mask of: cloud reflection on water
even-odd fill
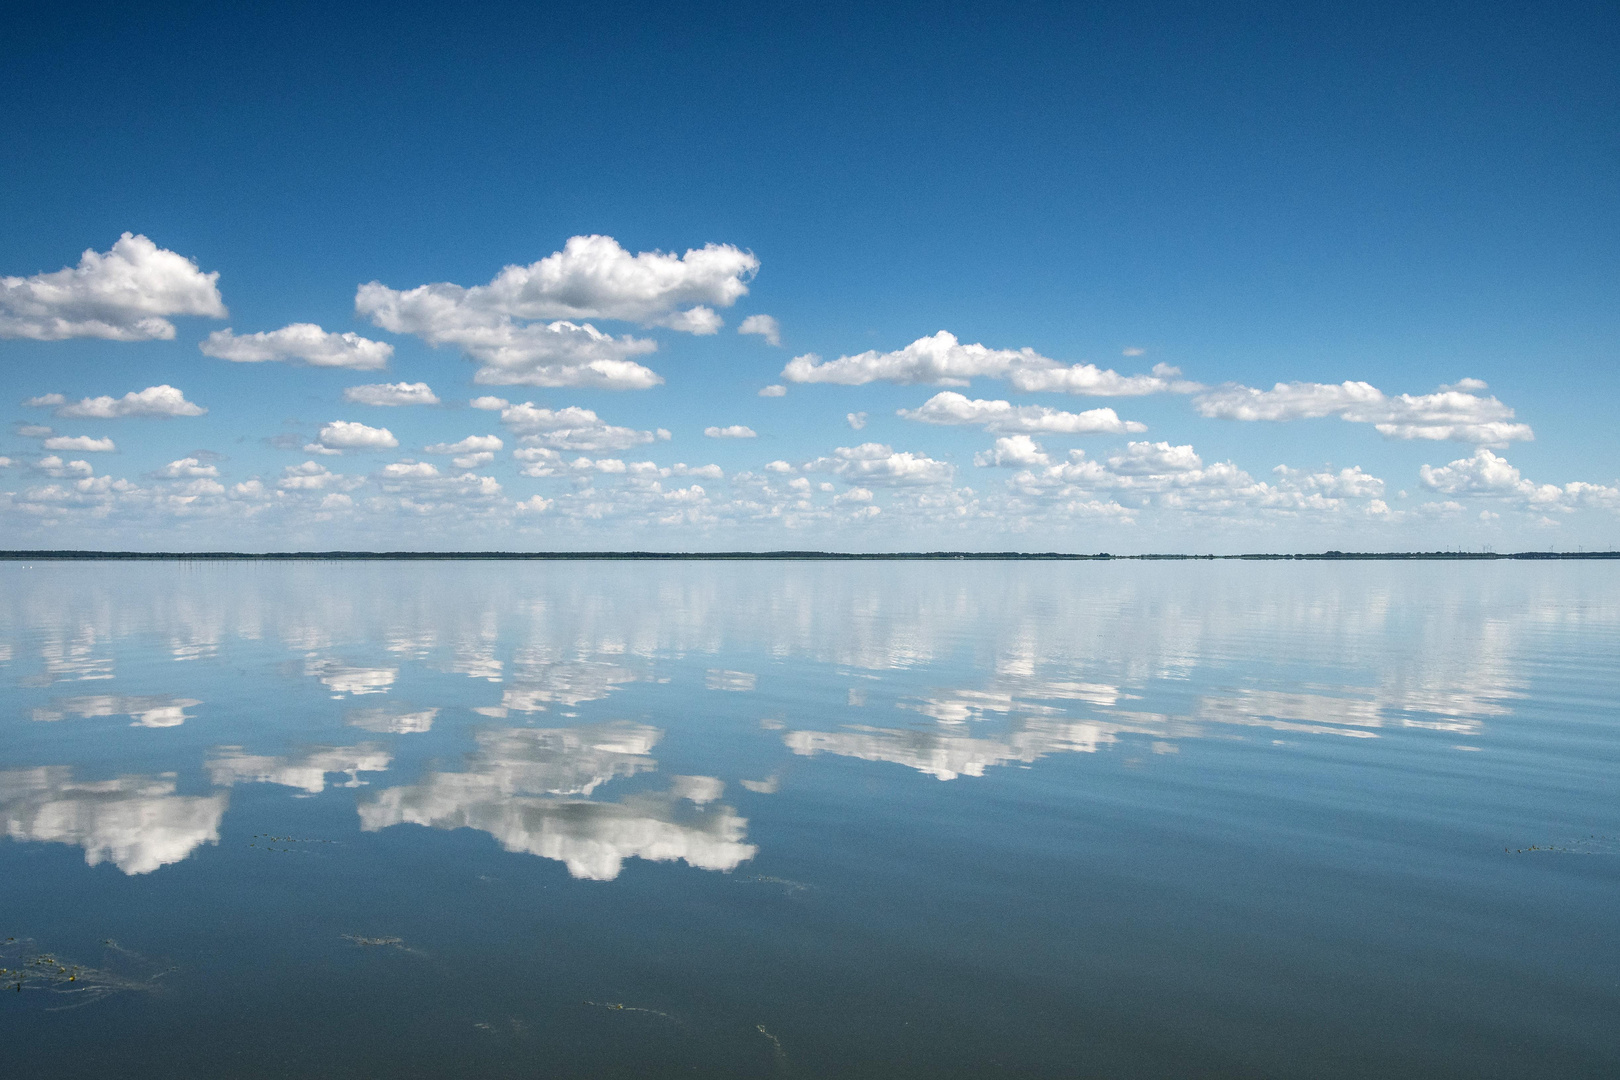
[[[367,743],[349,747],[322,747],[282,756],[248,755],[238,746],[217,747],[205,766],[215,786],[227,787],[246,782],[265,782],[298,789],[310,795],[325,791],[327,774],[345,774],[349,779],[340,787],[359,787],[368,783],[358,778],[360,772],[386,772],[392,761],[392,754],[380,745]]]
[[[368,698],[348,708],[321,701],[337,721],[384,738],[370,743],[250,755],[240,746],[214,749],[205,765],[216,785],[266,781],[310,795],[394,768],[393,736],[464,737],[462,709],[507,719],[577,711],[644,683],[633,705],[692,715],[694,686],[740,693],[703,695],[701,708],[721,713],[769,698],[756,714],[778,759],[827,755],[898,764],[944,780],[1123,744],[1168,754],[1187,739],[1333,735],[1385,746],[1396,734],[1478,737],[1530,690],[1524,659],[1553,628],[1610,633],[1620,622],[1620,603],[1606,590],[1576,601],[1561,567],[854,565],[469,566],[235,565],[199,568],[100,566],[14,576],[0,596],[0,653],[13,661],[4,674],[18,687],[87,680],[98,689],[151,665],[198,680],[281,670],[290,695]],[[597,802],[602,785],[655,771],[660,727],[625,722],[480,731],[463,771],[431,771],[360,802],[366,829],[405,823],[482,829],[508,848],[562,860],[576,877],[613,878],[627,858],[674,860],[725,871],[753,855],[744,820],[721,802],[719,779],[675,778],[664,790]],[[139,874],[174,861],[215,836],[227,796],[176,797],[172,773],[89,784],[27,769],[5,773],[8,835],[82,844],[88,857]],[[41,721],[125,715],[141,727],[179,726],[197,698],[108,693],[52,698],[20,712]],[[274,739],[273,693],[238,707],[224,688],[185,682],[229,723],[242,714]],[[762,794],[780,790],[775,759],[695,764]],[[29,729],[31,738],[111,735],[110,728]],[[401,685],[440,704],[421,708],[390,699]],[[268,655],[254,669],[246,643]]]
[[[15,840],[64,843],[84,847],[86,863],[92,867],[108,860],[126,874],[139,876],[184,859],[201,844],[219,842],[219,826],[228,804],[228,793],[218,792],[208,796],[178,796],[174,772],[151,776],[126,776],[104,781],[75,781],[72,769],[63,765],[0,772],[0,818],[4,819],[6,835]]]
[[[115,695],[86,695],[55,700],[52,708],[37,708],[32,711],[32,720],[40,722],[61,721],[71,715],[83,718],[94,718],[124,715],[131,717],[133,726],[153,728],[180,726],[189,718],[184,710],[201,704],[197,699],[144,695],[125,696]]]
[[[625,859],[634,857],[655,861],[682,861],[702,869],[728,871],[754,855],[757,847],[744,843],[747,821],[717,802],[724,785],[713,777],[674,776],[667,791],[636,793],[615,802],[593,802],[587,797],[608,781],[657,769],[649,753],[663,735],[659,729],[626,721],[558,729],[508,728],[478,733],[478,750],[468,756],[465,772],[431,772],[419,783],[385,789],[359,805],[361,827],[369,832],[408,822],[442,829],[473,828],[490,834],[508,851],[529,853],[563,862],[573,877],[606,881],[618,877]]]

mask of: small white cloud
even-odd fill
[[[711,426],[704,429],[704,436],[711,438],[724,438],[729,439],[754,438],[758,435],[753,429],[744,425],[731,425],[725,427]]]
[[[593,325],[560,320],[547,323],[518,323],[506,317],[462,309],[457,297],[430,291],[458,288],[454,286],[424,286],[402,293],[373,282],[361,287],[356,303],[359,312],[370,316],[375,324],[391,332],[415,334],[431,345],[455,345],[480,365],[473,378],[478,384],[592,388],[615,390],[646,389],[663,383],[662,376],[629,358],[656,351],[657,342],[625,335],[617,338],[597,330]]]
[[[324,466],[312,461],[307,461],[299,465],[285,467],[277,487],[289,491],[322,491],[336,488],[352,490],[365,482],[364,477],[333,473]]]
[[[690,477],[715,480],[724,479],[724,472],[716,463],[702,466],[690,466],[684,463],[677,463],[666,470],[662,470],[661,475],[666,472],[670,475],[681,477]]]
[[[496,435],[474,435],[453,443],[435,443],[424,448],[426,452],[438,454],[460,454],[474,452],[497,451],[503,448],[503,441]]]
[[[321,428],[317,438],[319,444],[329,450],[360,449],[390,449],[399,447],[398,439],[386,428],[377,428],[351,421],[334,421]]]
[[[1573,482],[1562,485],[1536,483],[1524,478],[1516,467],[1484,447],[1479,447],[1472,457],[1453,461],[1441,467],[1425,465],[1420,468],[1420,478],[1425,487],[1446,495],[1496,496],[1517,502],[1527,509],[1570,511],[1580,508],[1620,508],[1620,488],[1582,482]]]
[[[662,377],[630,358],[656,350],[656,341],[604,334],[582,318],[614,319],[702,334],[716,333],[723,322],[709,305],[728,307],[748,291],[746,282],[758,268],[757,258],[732,246],[711,244],[679,255],[645,251],[632,256],[608,236],[575,236],[559,251],[529,266],[508,266],[487,285],[466,288],[446,282],[397,291],[374,281],[359,288],[355,308],[387,331],[416,334],[432,345],[455,344],[480,365],[474,380],[483,384],[642,389],[661,384]]]
[[[70,403],[60,394],[49,394],[27,400],[26,404],[35,407],[56,407],[54,415],[65,418],[94,419],[110,419],[130,417],[192,417],[206,414],[206,409],[186,400],[182,391],[170,385],[164,384],[128,393],[119,398],[103,395]]]
[[[100,452],[113,452],[117,449],[114,441],[107,437],[97,439],[89,436],[55,436],[44,440],[43,449],[55,451]]]
[[[513,458],[525,464],[519,469],[522,475],[533,477],[546,477],[560,475],[563,467],[561,454],[555,450],[543,447],[523,447],[513,451]]]
[[[650,432],[607,424],[592,410],[574,406],[555,410],[537,407],[531,401],[504,407],[500,410],[502,422],[522,437],[526,444],[562,450],[596,452],[604,450],[621,450],[671,437],[663,428]]]
[[[1514,411],[1494,397],[1481,397],[1471,391],[1485,388],[1478,380],[1465,380],[1432,394],[1388,396],[1367,382],[1347,381],[1340,384],[1278,383],[1269,392],[1233,383],[1205,391],[1193,400],[1196,410],[1205,417],[1246,421],[1285,421],[1336,416],[1351,422],[1372,424],[1381,435],[1396,439],[1448,440],[1487,445],[1505,445],[1511,441],[1534,439],[1533,430],[1526,424],[1513,422]]]
[[[546,499],[539,495],[534,495],[527,499],[516,502],[513,507],[519,514],[538,514],[543,513],[550,509],[553,504],[552,500]]]
[[[868,443],[860,446],[835,448],[832,456],[817,459],[805,465],[805,470],[831,472],[849,482],[904,486],[948,484],[954,475],[954,467],[947,463],[910,452],[896,452],[888,444]]]
[[[373,406],[438,405],[440,400],[427,384],[422,382],[412,383],[396,383],[370,384],[344,388],[343,397],[346,402]]]
[[[1145,350],[1139,347],[1127,347],[1122,350],[1122,355],[1126,357],[1135,357],[1144,355]]]
[[[859,412],[851,412],[846,414],[846,422],[851,429],[859,431],[863,429],[867,425],[868,415],[865,411]]]
[[[792,473],[796,471],[795,467],[789,463],[783,460],[773,460],[763,467],[768,471],[783,474]]]
[[[758,392],[758,396],[763,397],[781,397],[786,395],[786,389],[783,385],[773,384],[763,388]]]
[[[486,411],[500,411],[508,407],[510,403],[505,399],[494,396],[485,395],[473,398],[469,403],[471,407]]]
[[[1201,471],[1204,463],[1191,445],[1172,445],[1167,442],[1130,442],[1125,450],[1109,457],[1106,464],[1112,473],[1123,476],[1156,476],[1180,473],[1189,473]]]
[[[59,456],[51,455],[40,459],[32,465],[35,469],[54,478],[83,477],[87,478],[93,476],[93,467],[81,459],[65,463]]]
[[[430,463],[406,461],[386,464],[381,471],[381,475],[388,479],[400,480],[405,479],[433,479],[441,475],[437,467]]]
[[[780,346],[780,325],[774,317],[762,314],[747,316],[738,327],[739,334],[757,335],[763,337],[770,346]]]
[[[213,332],[198,347],[206,355],[235,362],[302,362],[312,366],[373,370],[385,367],[393,352],[393,345],[368,339],[351,332],[326,332],[317,324],[295,323],[278,330],[238,336],[229,328]]]
[[[173,340],[176,330],[166,317],[180,315],[225,318],[227,313],[216,285],[218,272],[203,274],[194,261],[157,246],[146,237],[125,232],[105,255],[86,249],[77,267],[26,277],[0,277],[0,337],[45,340],[96,338],[119,341]]]
[[[1444,467],[1421,466],[1420,477],[1425,487],[1448,494],[1500,493],[1517,490],[1522,482],[1519,470],[1487,449],[1482,448],[1471,458],[1457,460]]]
[[[1133,421],[1122,421],[1112,408],[1101,408],[1073,413],[1040,406],[1013,406],[1009,401],[972,399],[953,391],[945,391],[935,395],[916,410],[899,410],[897,414],[906,419],[940,425],[979,425],[992,432],[1085,434],[1090,433],[1126,434],[1146,431],[1146,425]]]
[[[1040,446],[1027,433],[997,438],[992,450],[974,455],[975,464],[982,467],[1025,467],[1046,466],[1050,464],[1050,459]]]
[[[154,477],[166,479],[193,478],[205,477],[217,479],[219,475],[217,467],[211,464],[205,464],[195,457],[187,457],[172,462],[153,473]]]
[[[759,267],[758,258],[733,246],[713,243],[683,253],[643,252],[632,255],[607,235],[582,235],[569,238],[563,249],[527,266],[507,266],[487,285],[465,289],[452,285],[426,286],[469,310],[522,319],[605,319],[668,327],[695,333],[713,333],[721,323],[707,306],[729,307],[748,292],[747,284]]]
[[[1190,384],[1177,384],[1157,376],[1126,376],[1088,364],[1063,365],[1028,348],[1014,350],[992,349],[980,344],[962,344],[954,335],[944,330],[892,352],[870,351],[824,363],[812,353],[793,358],[783,370],[782,377],[789,382],[861,385],[881,380],[903,385],[924,384],[965,387],[975,377],[1006,378],[1021,392],[1058,391],[1096,396],[1131,396],[1192,389]]]

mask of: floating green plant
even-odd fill
[[[621,1003],[599,1002],[587,1000],[583,1003],[589,1006],[602,1008],[615,1011],[643,1013],[654,1015],[675,1022],[679,1022],[676,1018],[666,1013],[653,1009],[630,1006]]]
[[[1594,834],[1588,836],[1551,844],[1534,844],[1521,848],[1512,848],[1504,847],[1504,853],[1513,854],[1554,854],[1605,855],[1620,854],[1620,840],[1614,837]]]
[[[33,940],[8,937],[0,945],[0,988],[18,993],[29,990],[68,996],[68,1000],[52,1009],[65,1009],[90,1004],[112,994],[139,991],[150,992],[159,988],[158,981],[175,969],[166,968],[144,977],[137,977],[79,963],[60,957],[52,952],[38,950]],[[124,948],[111,939],[104,939],[102,943],[108,954],[121,961],[142,966],[152,966],[148,959]]]

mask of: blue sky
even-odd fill
[[[1113,551],[1611,547],[1620,529],[1620,447],[1612,434],[1620,387],[1620,16],[1611,4],[1553,5],[1022,5],[1010,11],[943,6],[483,5],[473,10],[349,5],[35,7],[0,41],[0,73],[10,105],[0,187],[0,361],[9,429],[0,448],[0,520],[9,546],[125,548],[1003,548]],[[381,405],[362,386],[425,384],[438,403]]]

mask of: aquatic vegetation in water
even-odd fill
[[[765,875],[734,876],[733,880],[741,884],[762,884],[780,886],[786,895],[793,896],[814,888],[812,885],[783,878]]]
[[[788,1066],[788,1060],[785,1052],[778,1037],[768,1031],[763,1024],[755,1024],[756,1030],[772,1044],[774,1058],[779,1069],[786,1072]]]
[[[253,834],[248,847],[275,853],[291,853],[310,854],[310,851],[299,851],[285,845],[296,844],[338,844],[342,842],[328,839],[298,838],[287,836],[275,836],[268,834]],[[276,844],[284,845],[278,848]]]
[[[402,938],[394,936],[380,937],[370,937],[351,934],[342,934],[342,938],[361,948],[390,948],[420,956],[426,955],[420,950],[406,945]]]
[[[165,968],[143,975],[129,975],[81,964],[38,949],[32,940],[7,937],[0,945],[0,988],[19,993],[25,990],[36,990],[64,996],[67,1000],[53,1007],[53,1011],[83,1006],[113,994],[132,991],[153,991],[159,988],[159,980],[175,969]],[[109,957],[121,963],[149,969],[155,966],[147,958],[124,948],[111,939],[104,939],[103,944]]]
[[[1550,844],[1533,844],[1523,848],[1504,848],[1504,853],[1515,854],[1564,854],[1587,855],[1609,855],[1620,854],[1620,838],[1592,834],[1587,836]]]
[[[602,1008],[614,1011],[642,1013],[653,1015],[678,1023],[677,1019],[669,1014],[653,1009],[630,1006],[621,1003],[599,1002],[587,1000],[582,1003],[589,1006]]]

